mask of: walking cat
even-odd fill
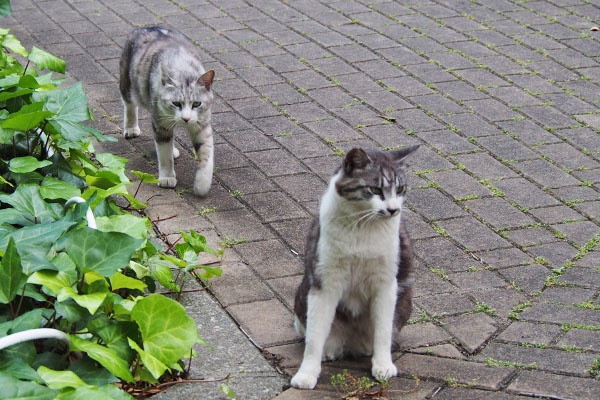
[[[412,251],[408,236],[401,223],[401,211],[406,185],[403,161],[408,155],[417,149],[419,145],[387,152],[354,148],[347,154],[342,165],[333,176],[321,200],[318,217],[314,219],[307,239],[305,261],[306,272],[295,296],[295,327],[299,334],[305,337],[304,357],[300,368],[291,381],[292,386],[304,389],[314,389],[320,372],[322,359],[335,359],[347,354],[357,356],[372,355],[372,375],[378,379],[385,380],[397,374],[397,369],[392,361],[391,350],[394,338],[411,315],[412,281]]]
[[[196,47],[182,34],[174,29],[162,26],[152,26],[133,30],[126,43],[120,62],[120,90],[124,106],[124,137],[129,138],[140,136],[140,129],[138,125],[138,105],[145,108],[151,113],[159,172],[159,187],[174,188],[177,183],[173,160],[180,155],[174,145],[173,129],[177,126],[184,126],[193,144],[199,163],[194,182],[194,193],[204,197],[209,191],[212,182],[213,164],[213,134],[211,124],[211,106],[214,98],[211,89],[214,77],[214,70],[205,72],[200,60],[200,55]]]

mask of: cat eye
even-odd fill
[[[383,192],[381,188],[377,187],[369,187],[370,190],[373,194],[378,195],[382,195]]]
[[[403,195],[406,190],[406,185],[402,185],[398,187],[396,192],[398,196],[399,195]]]
[[[193,108],[197,108],[201,106],[203,104],[200,102],[193,102],[192,105]]]
[[[182,107],[182,103],[180,102],[172,102],[172,104],[176,107],[180,108]]]

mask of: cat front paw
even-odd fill
[[[212,170],[205,171],[199,170],[196,174],[195,178],[194,187],[194,194],[200,197],[205,197],[209,192],[211,187],[212,181]]]
[[[301,389],[314,389],[317,383],[318,378],[318,374],[306,373],[307,372],[298,371],[291,380],[291,385],[296,388]]]
[[[130,127],[124,129],[124,137],[127,138],[132,138],[140,136],[141,132],[140,128],[138,127]]]
[[[397,369],[395,365],[391,361],[378,363],[378,362],[373,361],[372,370],[372,374],[377,380],[381,381],[385,381],[397,375]]]
[[[164,188],[172,188],[176,187],[177,181],[176,177],[159,177],[159,181],[158,186]]]

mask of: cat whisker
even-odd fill
[[[370,209],[363,212],[366,214],[358,218],[348,225],[346,226],[352,231],[361,226],[361,224],[364,226],[368,226],[370,221],[375,219],[376,215],[377,215],[377,211],[372,209]]]

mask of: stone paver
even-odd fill
[[[230,382],[241,398],[321,399],[337,397],[329,378],[346,367],[355,375],[369,375],[369,360],[326,363],[316,393],[286,389],[286,380],[300,364],[303,341],[293,331],[292,295],[301,276],[305,232],[329,177],[341,160],[340,153],[355,146],[392,147],[420,143],[421,147],[409,162],[406,226],[413,236],[417,261],[413,318],[403,333],[400,350],[393,356],[400,371],[385,396],[389,398],[512,399],[524,396],[583,399],[600,397],[600,360],[600,259],[595,248],[600,240],[600,108],[600,31],[592,28],[599,24],[600,6],[597,1],[437,0],[291,0],[13,0],[14,15],[0,21],[28,46],[41,47],[67,60],[67,84],[81,79],[86,87],[97,130],[119,137],[119,143],[98,145],[96,149],[128,157],[130,168],[155,174],[156,162],[147,113],[142,114],[142,137],[127,142],[121,138],[122,111],[118,91],[118,59],[128,31],[137,26],[162,22],[180,29],[201,48],[206,67],[216,71],[213,125],[216,135],[216,169],[213,188],[204,200],[190,194],[194,169],[185,135],[176,135],[182,155],[175,164],[179,182],[175,191],[143,186],[137,197],[149,203],[148,214],[164,234],[176,241],[179,228],[202,231],[214,247],[228,243],[223,274],[210,289],[225,320],[233,319],[278,370],[253,353],[235,365],[236,352],[228,351],[217,371],[235,374]],[[185,303],[216,347],[228,342],[213,321],[203,319],[205,299]],[[164,394],[172,397],[219,398],[215,387],[189,385]],[[248,373],[239,375],[240,364]]]

